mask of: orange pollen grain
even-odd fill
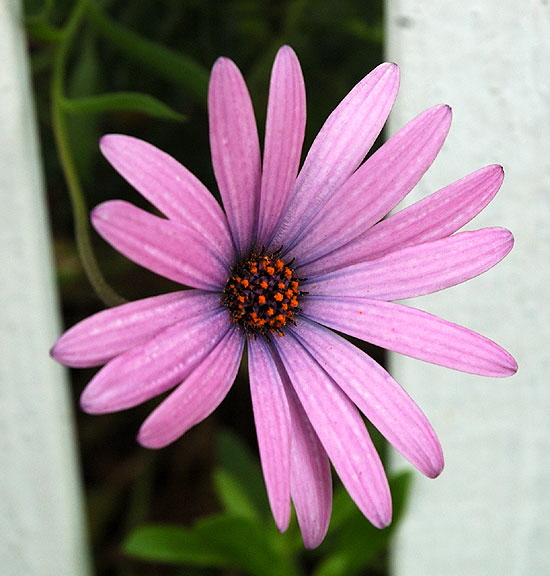
[[[300,279],[295,277],[293,270],[289,267],[279,258],[260,252],[256,252],[236,265],[226,284],[221,303],[228,308],[232,322],[239,324],[244,333],[250,337],[260,335],[268,339],[275,334],[283,336],[285,325],[289,324],[295,324],[296,317],[300,311],[298,304],[299,299],[302,293],[299,289]]]

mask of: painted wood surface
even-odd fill
[[[517,242],[509,258],[485,275],[456,288],[410,303],[482,332],[510,350],[521,366],[516,377],[500,380],[465,375],[397,356],[391,358],[393,373],[425,410],[440,435],[446,458],[446,469],[436,481],[416,476],[409,515],[400,533],[394,556],[395,576],[457,575],[486,576],[550,574],[550,392],[548,377],[550,370],[550,307],[548,298],[550,246],[550,7],[546,0],[488,0],[484,2],[398,0],[387,2],[387,57],[399,64],[403,72],[400,96],[391,121],[391,133],[420,111],[442,101],[454,107],[453,127],[442,154],[410,198],[415,200],[486,164],[501,163],[507,175],[498,197],[469,227],[501,225],[513,230]],[[396,467],[405,466],[396,456]]]
[[[0,5],[0,50],[2,69],[0,80],[0,353],[0,572],[4,576],[83,576],[89,574],[71,414],[69,410],[67,381],[64,370],[49,358],[48,351],[60,330],[41,170],[24,34],[20,24],[21,7],[17,0],[1,0]]]

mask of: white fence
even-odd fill
[[[404,358],[392,358],[393,371],[423,407],[440,435],[446,458],[446,469],[438,480],[416,479],[411,510],[398,542],[395,564],[395,575],[542,576],[550,573],[550,347],[549,259],[550,254],[550,4],[540,0],[486,0],[482,2],[457,2],[453,0],[400,0],[387,2],[387,56],[401,65],[403,76],[400,95],[390,123],[395,129],[425,107],[442,101],[453,106],[454,122],[444,150],[414,195],[418,197],[480,167],[495,162],[505,166],[506,177],[500,193],[473,225],[503,225],[515,233],[516,246],[504,262],[480,278],[437,295],[419,299],[417,305],[490,336],[513,353],[521,368],[512,379],[496,380],[464,375]]]
[[[463,375],[402,358],[392,358],[394,372],[426,411],[439,433],[446,453],[447,468],[437,481],[416,477],[411,509],[397,543],[394,565],[395,575],[539,576],[550,573],[550,404],[549,310],[550,182],[550,6],[546,0],[490,0],[467,3],[445,0],[387,1],[388,57],[400,64],[403,76],[401,94],[390,124],[395,129],[424,108],[443,101],[454,106],[454,126],[443,153],[413,196],[421,196],[483,165],[495,162],[504,164],[507,175],[501,194],[476,222],[478,226],[503,224],[514,231],[517,243],[513,252],[501,265],[478,280],[417,302],[419,306],[485,333],[509,349],[521,365],[517,377],[502,381]],[[89,574],[71,421],[63,371],[48,358],[46,351],[59,331],[37,142],[23,32],[19,24],[20,6],[17,0],[0,0],[0,53],[3,71],[0,80],[0,315],[2,360],[0,367],[0,569],[5,576],[77,576]]]
[[[78,576],[87,574],[87,555],[83,533],[82,507],[77,479],[77,460],[64,371],[48,357],[48,349],[59,333],[58,315],[48,228],[24,34],[20,24],[20,5],[16,0],[0,0],[0,59],[2,70],[0,78],[0,349],[2,357],[0,367],[0,574],[7,576]]]

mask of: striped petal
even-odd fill
[[[377,259],[350,266],[305,283],[303,289],[311,295],[332,296],[355,296],[381,300],[394,300],[414,297],[438,291],[459,284],[483,273],[502,260],[509,252],[513,245],[513,236],[508,230],[500,228],[488,228],[475,231],[467,231],[442,239],[401,249]]]
[[[210,125],[210,144],[214,171],[235,244],[241,255],[249,249],[254,240],[258,215],[261,173],[260,149],[257,130],[252,104],[245,82],[236,65],[228,58],[220,58],[215,63],[211,74],[208,97],[208,109]]]
[[[328,118],[313,143],[298,177],[293,195],[285,215],[270,247],[275,249],[282,245],[289,249],[293,248],[296,239],[304,226],[350,176],[363,160],[382,128],[388,116],[397,94],[399,79],[398,67],[394,64],[388,63],[379,66],[355,86]]]
[[[420,409],[395,380],[378,364],[369,356],[347,341],[328,329],[303,319],[297,326],[293,328],[293,332],[319,364],[323,366],[328,373],[362,412],[398,451],[423,473],[429,477],[435,477],[442,471],[444,462],[441,447],[433,429]]]
[[[445,237],[457,231],[481,212],[494,197],[502,184],[504,174],[501,166],[493,165],[482,168],[381,221],[355,240],[299,270],[306,277],[311,277],[366,260],[374,259],[404,247]]]
[[[386,349],[429,362],[465,372],[481,375],[501,377],[511,375],[517,371],[517,364],[510,354],[492,341],[479,334],[420,310],[392,302],[387,302],[355,297],[308,297],[303,304],[303,313],[307,318],[349,335],[356,337]]]
[[[185,318],[189,319],[219,307],[219,296],[192,290],[152,297],[129,303],[110,309],[104,310],[82,321],[71,328],[60,337],[51,350],[51,354],[58,361],[70,367],[89,367],[103,364],[120,354],[151,339],[165,328],[174,324]]]
[[[102,153],[115,169],[140,193],[169,218],[180,222],[199,231],[215,245],[231,247],[231,239],[226,217],[218,203],[207,188],[190,172],[172,157],[148,143],[133,137],[121,135],[108,135],[101,139],[100,146]]]
[[[292,430],[291,457],[291,494],[305,547],[311,549],[316,548],[323,540],[328,529],[332,507],[332,479],[329,458],[294,392],[292,387],[289,383],[286,388],[290,407]]]
[[[300,161],[305,129],[306,115],[305,86],[299,62],[293,50],[287,45],[279,50],[272,70],[267,113],[263,166],[257,243],[261,246],[266,245],[271,236],[280,217],[287,205],[294,187]]]
[[[92,222],[99,234],[117,250],[136,263],[160,275],[179,283],[196,288],[210,290],[219,290],[227,280],[229,265],[226,255],[214,244],[208,241],[196,230],[182,224],[155,216],[124,201],[117,200],[107,202],[96,207],[92,213]]]
[[[437,106],[426,111],[411,121],[380,148],[360,167],[332,197],[326,205],[304,230],[304,234],[291,254],[306,264],[344,245],[361,234],[389,213],[412,189],[416,185],[433,162],[443,145],[451,124],[451,109],[447,106]]]
[[[288,332],[284,338],[277,339],[276,344],[293,387],[306,414],[348,492],[364,515],[378,528],[386,527],[391,521],[391,498],[387,481],[380,459],[369,436],[365,425],[358,411],[349,399],[292,334]]]
[[[235,379],[242,355],[244,340],[238,330],[233,328],[228,332],[183,382],[150,414],[141,427],[138,436],[138,441],[147,448],[162,448],[179,438],[192,427],[202,421],[214,411],[227,395]]]
[[[185,319],[164,330],[153,339],[115,358],[99,371],[86,387],[81,397],[81,405],[84,411],[94,414],[113,412],[132,407],[168,390],[186,378],[204,359],[228,331],[229,323],[226,309],[219,306],[200,315]]]
[[[250,389],[262,468],[271,509],[278,529],[283,532],[287,529],[290,519],[290,453],[290,417],[288,403],[277,365],[268,345],[263,338],[249,340],[248,351]]]

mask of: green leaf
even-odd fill
[[[102,90],[102,77],[95,35],[88,30],[82,32],[78,45],[66,84],[67,98],[79,98]],[[94,176],[95,166],[97,159],[97,152],[95,144],[99,140],[100,132],[98,118],[91,116],[81,118],[66,117],[66,124],[72,153],[79,176],[85,183],[89,184]],[[66,97],[60,97],[59,102],[63,102]]]
[[[116,92],[112,93],[78,98],[66,98],[63,102],[63,107],[66,112],[77,114],[94,114],[113,111],[127,111],[140,112],[154,117],[172,120],[183,121],[185,117],[150,95],[134,92]]]
[[[345,525],[336,533],[328,536],[324,555],[314,574],[316,576],[353,576],[360,573],[365,567],[369,565],[386,546],[391,535],[391,528],[380,530],[375,528],[356,508],[356,512],[350,517]]]
[[[225,429],[219,435],[217,450],[217,460],[220,464],[214,478],[219,497],[225,507],[238,515],[267,517],[271,519],[264,481],[258,459],[252,456],[250,452],[235,434]]]
[[[253,501],[240,481],[231,473],[223,469],[219,469],[214,472],[214,484],[216,493],[226,512],[236,516],[259,520],[260,516],[258,511]]]
[[[191,528],[168,525],[146,525],[138,528],[131,533],[123,545],[124,552],[134,558],[151,562],[200,567],[222,567],[238,569],[252,576],[292,576],[297,574],[296,569],[276,552],[260,525],[245,518],[226,515],[216,515],[200,520]]]
[[[290,576],[289,572],[282,559],[271,546],[262,526],[245,518],[228,516],[223,515],[207,518],[198,522],[195,527],[196,534],[200,536],[228,559],[228,565],[239,568],[253,576],[279,576],[283,574]]]
[[[393,475],[389,478],[393,502],[393,512],[394,524],[397,524],[405,514],[410,492],[411,485],[413,480],[413,475],[411,471],[402,471]]]
[[[362,573],[387,547],[404,512],[411,476],[409,471],[390,476],[389,481],[392,494],[394,511],[392,524],[382,531],[374,527],[360,512],[342,487],[337,490],[334,500],[334,507],[333,522],[326,542],[322,550],[324,555],[313,576],[353,576]]]
[[[203,536],[195,533],[193,529],[180,526],[155,524],[150,524],[139,527],[130,533],[123,545],[124,552],[131,557],[147,561],[172,564],[186,564],[196,566],[208,566],[213,567],[226,565],[228,561],[227,556],[206,541],[205,543]]]
[[[53,26],[48,22],[42,19],[36,18],[31,18],[26,21],[26,28],[29,35],[31,37],[38,40],[55,43],[63,40],[64,36],[63,31]]]
[[[206,105],[206,98],[209,75],[208,70],[185,54],[176,52],[147,39],[124,27],[108,17],[96,4],[91,4],[89,13],[91,21],[95,24],[97,31],[114,46],[139,64],[171,82],[179,85],[186,89],[195,100],[202,105]]]

